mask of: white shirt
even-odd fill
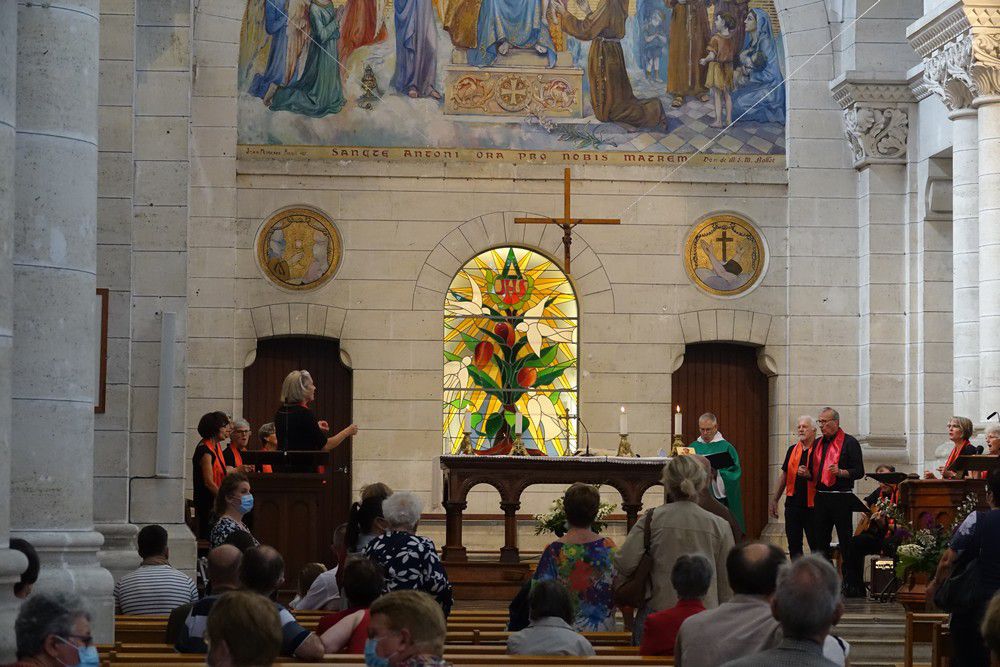
[[[339,568],[335,567],[320,574],[314,581],[305,595],[301,599],[295,600],[289,606],[295,609],[304,610],[312,610],[327,609],[331,610],[340,609],[340,599],[339,589],[336,582],[336,575]]]

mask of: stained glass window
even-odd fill
[[[443,410],[443,452],[458,453],[466,429],[470,431],[471,445],[476,454],[509,454],[521,417],[522,441],[530,454],[556,456],[572,454],[577,448],[577,409],[578,393],[577,352],[578,311],[574,289],[562,270],[548,258],[524,247],[501,247],[481,253],[466,264],[454,277],[445,300]]]

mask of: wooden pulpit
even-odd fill
[[[989,509],[985,496],[985,481],[969,479],[950,480],[940,479],[927,480],[923,479],[911,479],[900,483],[900,505],[907,520],[913,525],[918,526],[932,522],[948,527],[954,519],[956,510],[969,492],[976,494],[979,502],[978,509],[984,510]]]

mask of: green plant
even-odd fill
[[[936,523],[929,514],[922,516],[916,526],[902,519],[895,504],[887,503],[884,508],[886,516],[892,516],[889,512],[895,512],[896,528],[895,536],[898,540],[898,546],[896,550],[896,576],[903,581],[912,573],[924,573],[933,575],[943,554],[947,548],[954,532],[977,506],[977,499],[974,493],[969,493],[956,509],[955,515],[951,523],[946,527]]]
[[[535,536],[549,531],[561,537],[568,529],[562,496],[553,501],[548,512],[535,515]],[[596,533],[601,533],[607,526],[606,518],[613,513],[616,507],[613,503],[601,502],[598,510],[597,517],[590,528]]]

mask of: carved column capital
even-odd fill
[[[872,79],[855,72],[849,72],[831,83],[831,90],[835,99],[844,110],[845,133],[854,154],[856,168],[861,169],[874,164],[905,164],[907,147],[909,114],[909,107],[915,100],[912,90],[906,81]]]
[[[981,0],[964,3],[966,16],[971,28],[971,47],[972,55],[971,72],[980,96],[1000,96],[1000,6],[985,3]]]
[[[939,96],[949,110],[953,112],[971,107],[973,99],[979,94],[979,88],[974,78],[972,65],[973,39],[969,32],[960,34],[933,51],[924,61],[923,81],[931,92]]]

